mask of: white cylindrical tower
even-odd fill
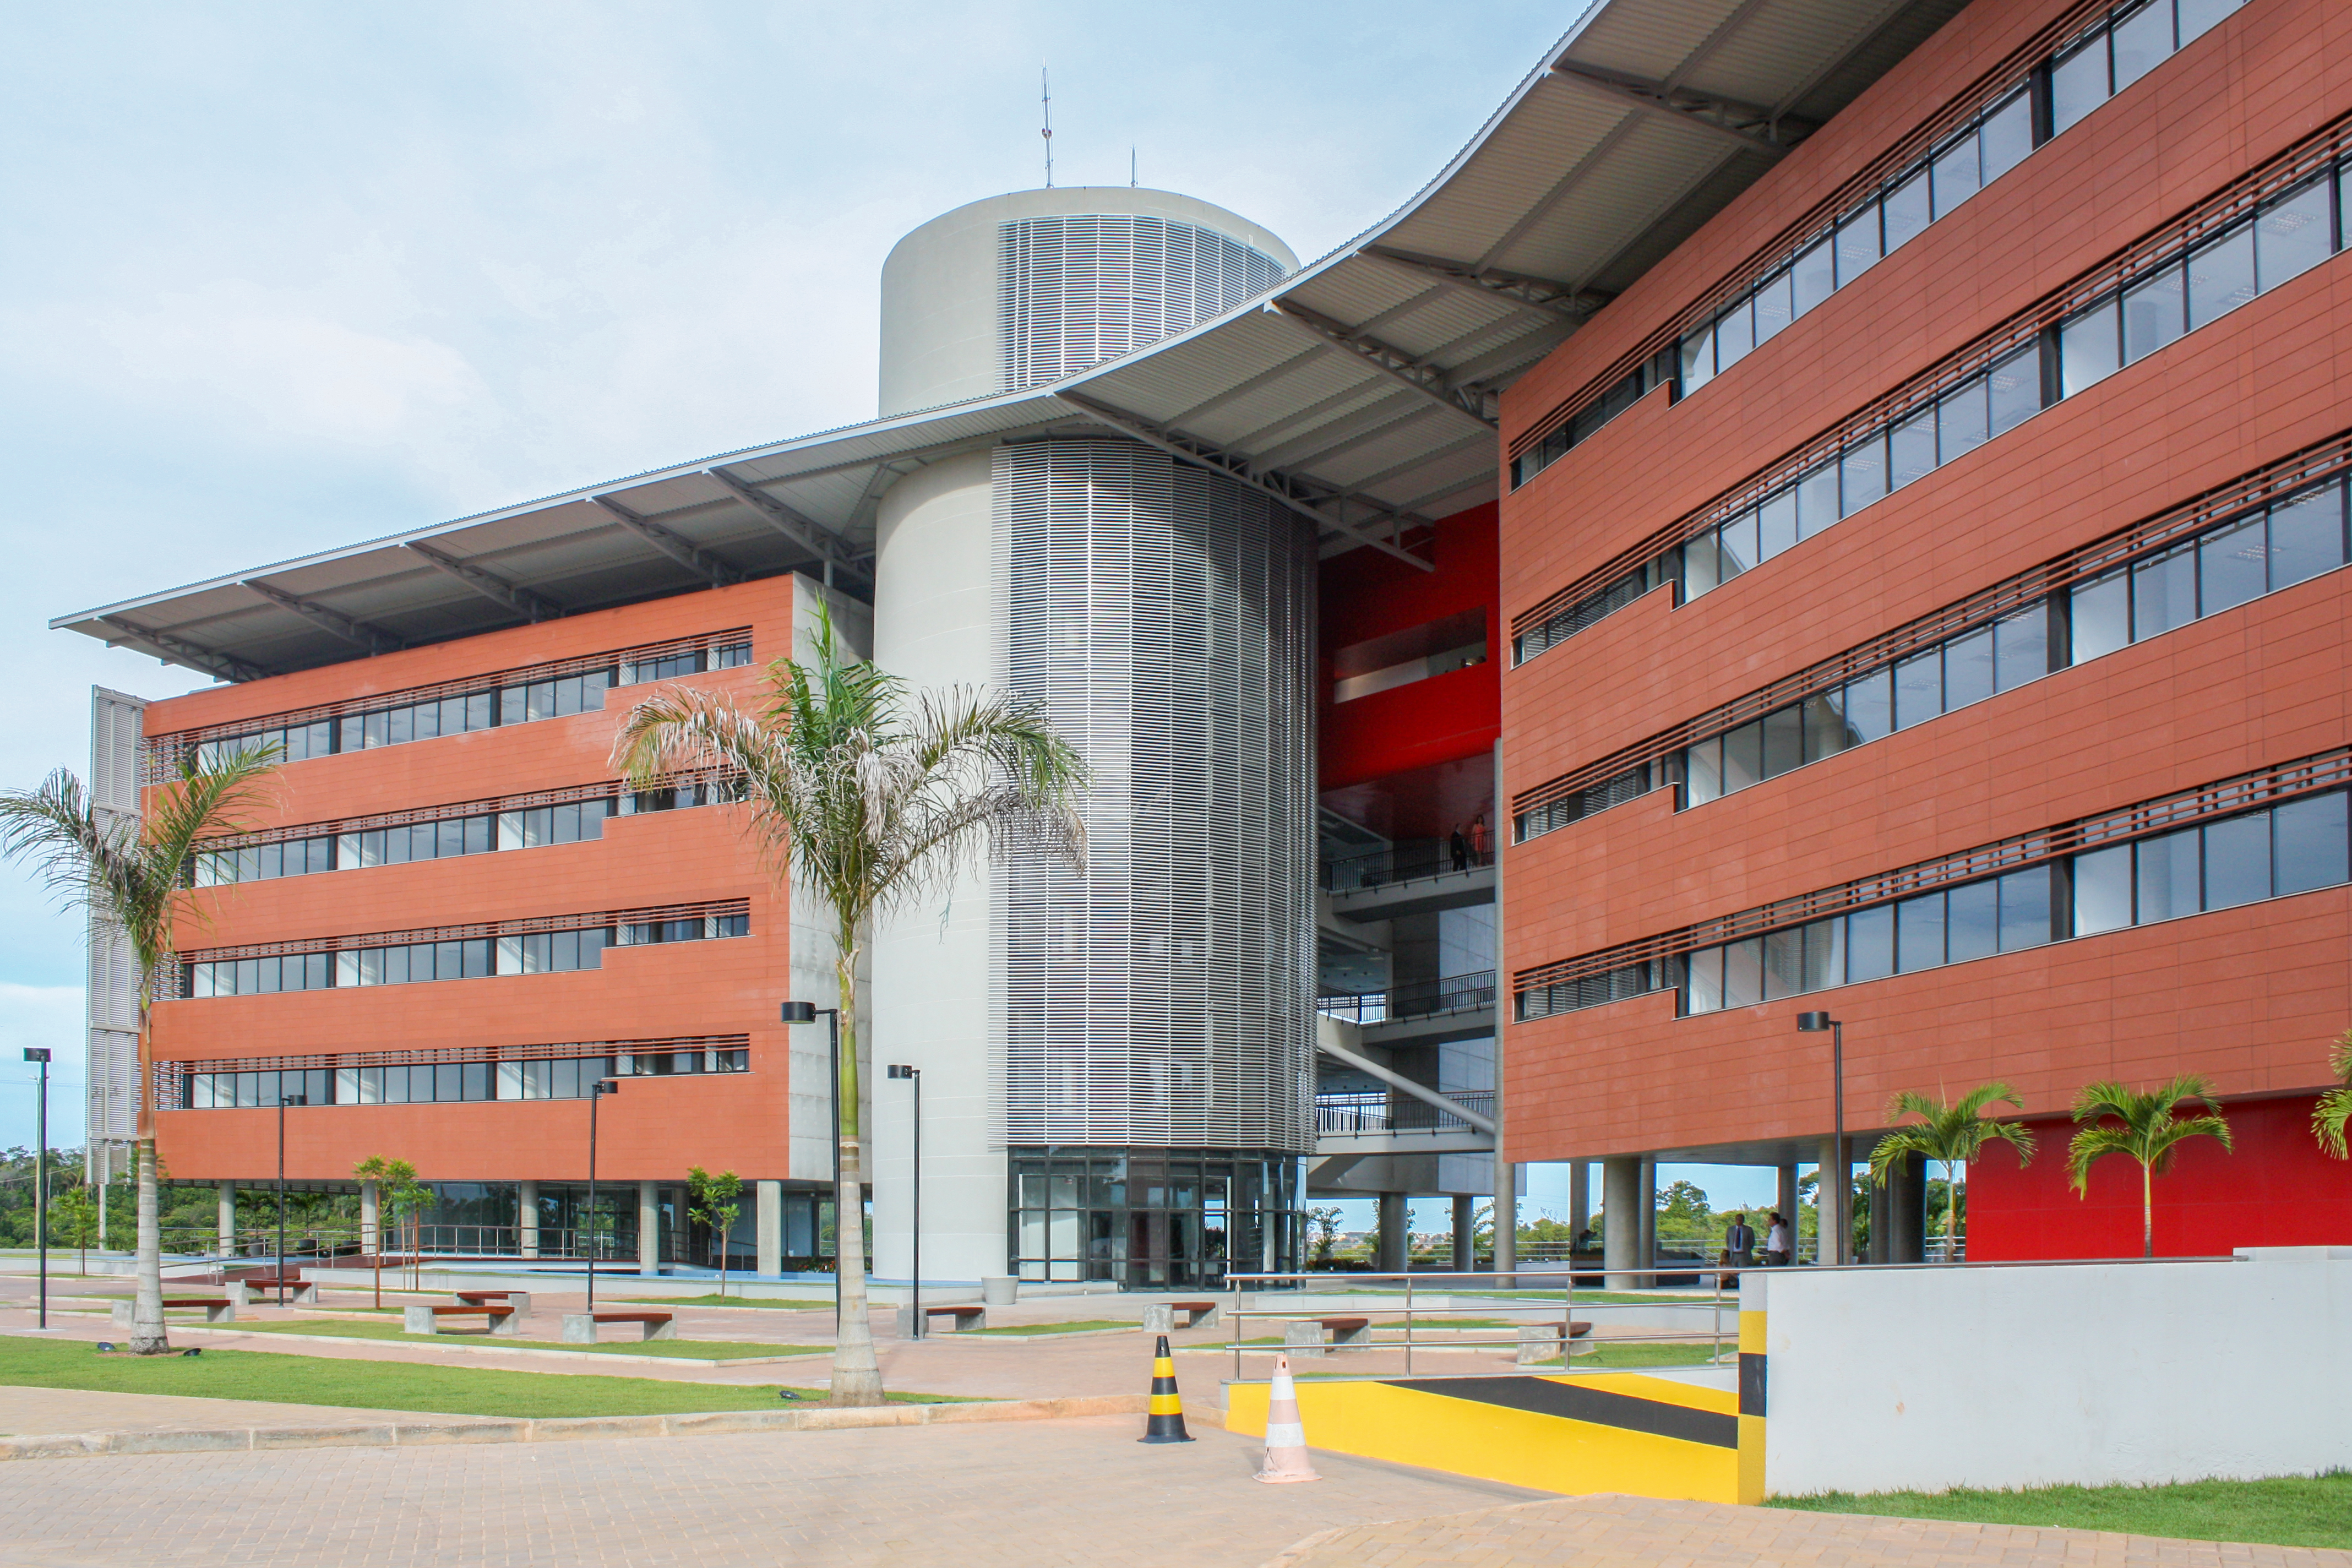
[[[1037,700],[1091,768],[1087,871],[1022,863],[967,877],[950,896],[877,932],[874,948],[874,1059],[922,1069],[922,1275],[949,1281],[1011,1272],[1031,1279],[1191,1288],[1295,1257],[1301,1158],[1311,1148],[1314,807],[1314,541],[1307,521],[1262,493],[1107,432],[997,446],[927,466],[884,494],[877,516],[876,660],[916,687],[982,681]],[[1042,384],[1178,331],[1276,283],[1295,263],[1271,234],[1221,208],[1169,193],[1110,187],[1022,192],[963,206],[908,235],[884,267],[881,399],[885,415]],[[904,1279],[911,1267],[911,1096],[894,1082],[876,1097],[876,1270]]]

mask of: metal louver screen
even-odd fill
[[[93,913],[87,921],[88,982],[86,1006],[86,1136],[92,1141],[133,1138],[137,1110],[136,973],[128,944],[119,927]],[[92,803],[103,815],[137,819],[144,700],[106,689],[92,687],[91,755],[89,786]]]
[[[993,875],[1006,1143],[1199,1147],[1305,1152],[1312,1149],[1315,552],[1297,518],[1256,493],[1129,442],[1076,439],[999,447],[993,461],[997,593],[1005,607],[1005,683],[1037,700],[1090,767],[1088,870],[1019,860]]]
[[[1027,219],[1002,225],[1000,292],[1003,389],[1012,392],[1058,380],[1183,330],[1281,280],[1284,266],[1269,254],[1211,230],[1180,221],[1129,215],[1080,215]]]

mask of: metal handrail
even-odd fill
[[[1402,1131],[1447,1132],[1471,1131],[1471,1124],[1460,1117],[1412,1097],[1385,1090],[1318,1095],[1315,1101],[1318,1135],[1378,1134]],[[1446,1097],[1470,1110],[1492,1117],[1494,1094],[1490,1091],[1451,1091]]]
[[[1434,839],[1404,840],[1360,854],[1320,861],[1318,868],[1322,889],[1335,894],[1357,891],[1483,868],[1493,863],[1492,844],[1484,855],[1465,850],[1463,865],[1454,864],[1449,841]]]
[[[1496,973],[1489,970],[1356,993],[1328,993],[1318,995],[1318,1013],[1365,1025],[1408,1018],[1432,1016],[1492,1007],[1496,1000]]]

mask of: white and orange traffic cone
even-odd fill
[[[1309,1459],[1293,1380],[1286,1354],[1276,1358],[1270,1388],[1263,1467],[1254,1479],[1268,1484],[1320,1480]]]

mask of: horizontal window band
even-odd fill
[[[2067,50],[2080,37],[2105,25],[2118,6],[2110,0],[2080,0],[2013,49],[1939,109],[1759,247],[1709,289],[1591,379],[1511,441],[1506,461],[1516,460],[1601,397],[1636,367],[1678,344],[1684,335],[1829,233],[1841,216],[1907,172],[1944,139],[2032,79],[2044,63]]]
[[[2345,747],[2176,793],[2125,807],[1725,916],[1674,931],[1514,973],[1513,996],[1643,963],[1681,957],[1692,952],[1895,900],[1935,889],[2033,866],[2088,849],[2133,841],[2200,821],[2352,784],[2352,747]]]
[[[2165,551],[2187,537],[2221,525],[2318,482],[2352,471],[2352,430],[2347,430],[2125,527],[1684,722],[1517,794],[1511,804],[1515,820],[1790,704],[1897,662],[1906,655],[2000,619],[2130,562]]]
[[[489,689],[561,679],[629,663],[645,663],[750,641],[752,630],[746,626],[467,677],[146,737],[145,747],[166,758],[194,744],[270,730],[293,727],[381,710],[411,706],[478,693]]]
[[[299,954],[331,952],[605,928],[670,921],[748,916],[748,898],[617,910],[596,911],[498,921],[197,950],[176,955],[180,964],[195,964]]]
[[[641,788],[621,779],[341,819],[286,826],[199,841],[194,847],[196,854],[216,854],[265,845],[536,808],[551,805],[614,799],[625,794],[646,794],[701,784],[723,784],[740,776],[721,768],[705,768],[665,775]]]
[[[2200,238],[2247,216],[2264,200],[2299,185],[2352,148],[2352,111],[2346,112],[2190,208],[2041,297],[2038,300],[1724,492],[1650,534],[1511,619],[1515,641],[1647,567],[1656,558],[1785,488],[1865,437],[1883,434],[2042,338],[2079,308],[2126,286],[2193,248]],[[1515,661],[1519,664],[1561,645],[1555,641]]]
[[[158,1071],[188,1074],[199,1072],[325,1070],[346,1068],[578,1058],[583,1057],[646,1054],[700,1049],[740,1049],[749,1047],[749,1035],[731,1035],[497,1046],[470,1045],[462,1047],[227,1058],[165,1060],[155,1063]]]

